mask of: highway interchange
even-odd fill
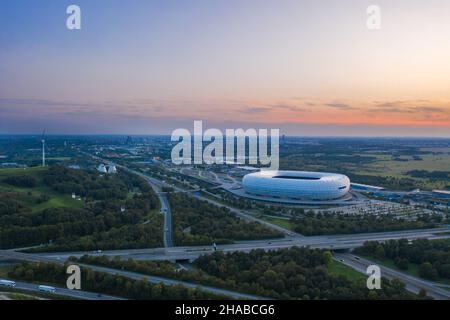
[[[80,257],[84,255],[102,256],[119,256],[126,259],[130,258],[138,260],[194,260],[203,254],[211,254],[216,250],[212,245],[204,246],[174,247],[172,237],[172,223],[170,207],[162,188],[170,187],[179,192],[183,192],[189,195],[222,207],[227,207],[231,212],[248,221],[256,221],[281,232],[286,236],[282,239],[250,241],[242,241],[231,244],[218,246],[217,250],[225,252],[248,252],[255,249],[272,250],[297,246],[335,250],[348,250],[360,246],[366,241],[371,240],[384,241],[392,239],[405,239],[412,240],[421,238],[436,239],[450,237],[448,227],[433,229],[425,229],[375,233],[343,235],[312,236],[306,237],[263,220],[257,218],[242,210],[231,207],[194,193],[179,188],[125,167],[118,165],[117,166],[142,177],[147,180],[157,194],[161,203],[161,212],[164,216],[164,248],[117,250],[98,252],[87,251],[83,252],[65,252],[30,254],[18,252],[14,250],[0,250],[0,259],[26,260],[26,261],[63,263],[71,256]],[[226,290],[193,284],[175,280],[145,275],[119,270],[88,265],[91,269],[112,274],[118,274],[135,279],[141,279],[145,278],[154,283],[179,284],[188,287],[196,287],[209,292],[238,299],[260,299],[262,298]],[[405,282],[407,289],[416,293],[422,288],[426,289],[430,296],[437,299],[450,299],[450,291],[441,288],[434,283],[421,280],[382,266],[382,275],[389,279],[398,278]],[[349,253],[334,253],[334,258],[358,271],[365,274],[366,269],[369,262],[360,258],[356,259]],[[88,297],[95,299],[93,295]]]

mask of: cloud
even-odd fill
[[[31,113],[47,114],[51,116],[63,114],[68,115],[84,114],[99,115],[109,115],[124,116],[143,115],[151,113],[157,113],[163,111],[165,107],[164,103],[155,100],[146,104],[140,104],[136,102],[124,101],[113,102],[111,101],[98,101],[94,102],[61,100],[31,99],[0,98],[0,108],[4,114],[6,112],[11,113]]]
[[[260,106],[247,106],[243,109],[239,109],[238,111],[243,113],[250,114],[260,114],[281,110],[285,110],[293,112],[304,112],[308,111],[301,107],[295,105],[291,105],[286,103],[275,103],[273,104],[266,105]]]
[[[326,106],[342,110],[351,110],[355,109],[355,108],[348,104],[342,103],[337,103],[333,102],[331,103],[325,103],[325,107]]]
[[[430,106],[431,101],[427,100],[400,100],[398,101],[388,101],[382,102],[376,101],[374,107],[368,110],[372,112],[389,113],[394,113],[413,114],[411,113],[438,114],[440,113],[445,114],[449,114],[450,108],[438,107],[434,106]]]
[[[296,112],[303,112],[307,111],[305,109],[295,105],[291,105],[284,103],[277,103],[279,104],[274,104],[269,106],[274,110],[278,110],[281,109]]]
[[[239,110],[240,112],[250,114],[257,114],[264,113],[270,111],[270,108],[262,107],[246,107],[245,109]]]
[[[415,107],[414,110],[425,113],[445,113],[449,111],[443,108],[427,106],[421,106],[419,107]]]

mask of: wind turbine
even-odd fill
[[[43,131],[41,140],[42,144],[42,166],[45,167],[45,130],[46,132],[45,128]]]

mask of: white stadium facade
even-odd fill
[[[339,199],[347,195],[350,189],[350,180],[346,175],[331,173],[296,171],[262,171],[248,174],[243,177],[242,184],[245,192],[249,194],[263,197],[267,197],[317,201],[322,201]]]

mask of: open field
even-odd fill
[[[33,168],[5,169],[0,169],[0,192],[9,192],[20,193],[19,198],[31,208],[33,212],[55,207],[65,207],[82,208],[84,205],[83,201],[72,199],[71,195],[58,193],[44,185],[42,180],[41,173],[46,171],[49,168],[37,167],[31,167]],[[17,187],[3,182],[4,179],[10,176],[21,176],[25,175],[33,177],[37,180],[37,185],[31,188],[21,187]],[[47,195],[50,199],[41,203],[36,203],[35,199],[43,195]]]
[[[337,276],[341,275],[346,277],[352,281],[357,282],[364,282],[366,281],[366,277],[364,275],[357,271],[339,262],[333,260],[331,265],[328,267],[328,271],[333,275]]]
[[[367,170],[362,169],[359,173],[368,174],[382,173],[383,175],[400,176],[404,175],[407,171],[418,170],[441,171],[450,171],[450,155],[441,154],[433,155],[431,154],[421,155],[419,161],[410,156],[404,156],[400,157],[403,161],[399,161],[393,160],[391,156],[381,155],[367,154],[368,156],[372,156],[378,159],[373,163],[366,165]]]
[[[288,220],[287,219],[275,218],[267,216],[263,216],[262,219],[266,221],[274,224],[286,229],[290,230],[294,230],[294,225]]]
[[[69,157],[49,157],[45,159],[48,161],[69,161],[73,158]]]

